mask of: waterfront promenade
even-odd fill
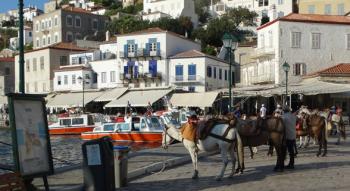
[[[232,178],[227,178],[231,167],[230,163],[225,173],[226,177],[222,181],[218,182],[214,180],[221,167],[220,155],[214,155],[202,156],[199,160],[199,180],[191,180],[192,166],[188,158],[179,165],[172,168],[167,168],[164,172],[158,173],[147,173],[143,176],[136,177],[132,178],[127,187],[119,190],[128,191],[145,191],[150,190],[154,191],[202,190],[211,190],[215,191],[234,190],[254,191],[277,190],[291,190],[295,191],[314,190],[348,190],[350,187],[350,144],[349,140],[339,146],[334,144],[336,139],[330,137],[328,157],[315,157],[317,146],[311,145],[310,148],[299,150],[299,154],[296,160],[296,170],[287,170],[282,173],[276,173],[272,171],[276,158],[266,156],[267,146],[259,147],[259,153],[255,155],[255,159],[249,159],[247,149],[245,158],[246,168],[244,175],[237,175]],[[174,159],[179,160],[188,155],[180,143],[169,148],[169,154],[159,149],[147,150],[130,155],[129,166],[129,176],[134,170],[140,169],[165,159]],[[53,190],[80,190],[83,179],[81,170],[75,170],[55,175],[49,178],[50,185]],[[38,180],[34,182],[39,186],[42,182]]]

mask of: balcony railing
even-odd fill
[[[196,75],[189,75],[188,77],[188,81],[195,81],[196,79]]]
[[[174,83],[187,83],[200,82],[204,80],[204,77],[203,77],[199,75],[194,75],[182,76],[184,75],[180,76],[181,75],[177,76],[173,76],[171,81]]]
[[[128,52],[120,51],[119,53],[119,57],[122,58],[129,58],[146,57],[160,57],[161,55],[160,50],[153,51],[149,51],[148,49],[148,51],[145,49],[137,49],[137,51],[133,52]]]
[[[120,74],[120,80],[148,80],[161,79],[162,77],[161,73],[157,72],[159,73],[154,74],[148,73],[140,73],[136,75],[126,74]]]
[[[175,76],[175,81],[183,81],[184,79],[185,78],[181,75],[182,76]]]
[[[275,81],[275,78],[273,74],[266,74],[264,75],[252,76],[251,80],[252,79],[251,83],[252,82],[254,84],[270,83]]]

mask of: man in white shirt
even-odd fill
[[[264,104],[261,105],[260,113],[260,117],[264,119],[266,119],[266,108]]]

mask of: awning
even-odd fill
[[[165,89],[131,89],[127,91],[124,95],[117,99],[112,101],[104,106],[107,108],[120,107],[126,107],[128,102],[130,103],[132,107],[144,107],[148,106],[148,103],[152,104],[171,92],[173,90],[169,88]]]
[[[216,99],[219,93],[220,92],[206,92],[204,93],[185,93],[173,94],[173,95],[170,100],[170,101],[173,106],[188,107],[212,107],[212,106]]]
[[[83,93],[81,92],[77,92],[75,93],[65,93],[57,94],[52,96],[48,96],[46,106],[49,107],[82,107],[83,105]],[[94,100],[96,98],[102,95],[103,92],[84,92],[84,105],[86,105],[90,102]]]
[[[101,96],[93,100],[93,101],[98,102],[109,102],[113,100],[115,100],[122,96],[128,89],[129,88],[115,88],[104,92]]]

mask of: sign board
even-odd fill
[[[51,148],[48,127],[44,96],[40,95],[20,94],[9,94],[8,96],[10,116],[10,124],[12,133],[13,149],[14,158],[16,169],[22,176],[27,177],[45,176],[53,173],[53,166]]]
[[[99,144],[94,144],[92,145],[86,145],[87,161],[88,165],[90,166],[97,165],[101,165],[102,163],[101,164],[101,159],[100,155],[101,155],[100,151],[100,147]]]

